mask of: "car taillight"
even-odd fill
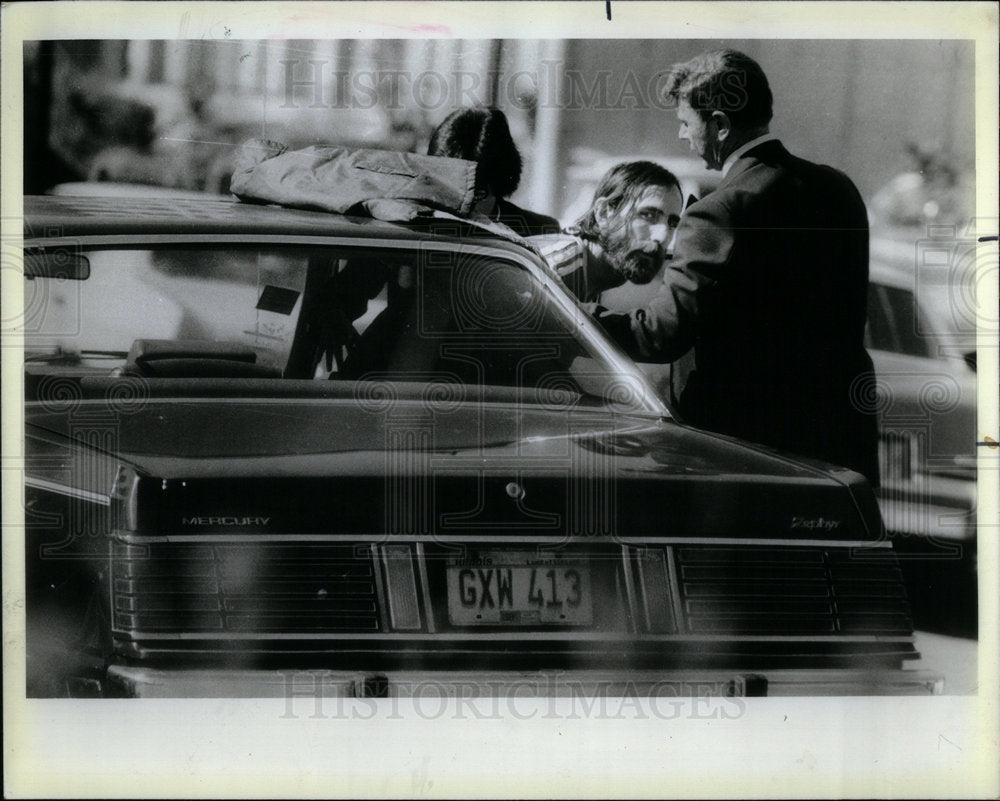
[[[138,492],[139,478],[136,472],[132,467],[123,464],[118,466],[110,494],[118,509],[118,513],[116,519],[118,528],[127,531],[136,531],[138,527]]]
[[[671,585],[676,586],[676,578],[671,581],[668,571],[667,552],[661,548],[634,550],[639,581],[640,596],[647,632],[668,634],[677,632],[676,612],[671,594]]]
[[[410,545],[381,545],[379,549],[386,576],[386,596],[388,601],[390,624],[393,629],[406,631],[419,630],[421,626],[421,617],[419,607],[413,554]]]
[[[379,632],[381,627],[378,615],[376,577],[370,550],[340,543],[284,542],[187,542],[112,542],[111,563],[114,630],[138,637],[147,634],[209,634],[265,637],[277,633],[300,637]]]

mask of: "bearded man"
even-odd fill
[[[578,222],[560,234],[530,237],[550,266],[579,300],[586,303],[597,301],[603,291],[626,283],[647,284],[658,274],[666,258],[666,248],[678,224],[683,207],[683,196],[678,180],[670,171],[652,162],[636,161],[617,165],[606,173],[597,186],[591,206]]]

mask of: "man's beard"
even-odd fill
[[[635,284],[647,284],[656,276],[664,261],[664,251],[661,243],[651,240],[637,244],[633,243],[628,234],[616,236],[605,236],[602,245],[611,263],[623,278]]]

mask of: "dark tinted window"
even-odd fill
[[[330,378],[382,378],[392,380],[417,380],[434,375],[473,385],[540,387],[552,382],[576,392],[581,388],[570,377],[570,366],[576,360],[593,358],[575,333],[573,321],[555,307],[551,297],[527,271],[513,264],[451,253],[438,253],[433,258],[380,260],[378,267],[379,278],[372,284],[373,266],[354,259],[333,278],[338,298],[352,293],[351,282],[363,276],[368,294],[385,280],[376,299],[382,310],[363,325],[355,323],[359,335],[339,364],[334,364]]]
[[[931,357],[928,339],[919,332],[926,329],[920,325],[919,312],[914,295],[910,290],[871,282],[869,289],[868,308],[868,324],[866,332],[866,346],[871,349],[893,352],[914,356]]]

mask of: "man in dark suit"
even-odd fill
[[[638,361],[674,361],[693,348],[694,366],[678,400],[680,417],[693,425],[852,468],[878,483],[877,439],[872,361],[863,347],[868,277],[868,230],[865,206],[853,183],[839,171],[792,156],[769,131],[773,95],[758,63],[736,51],[716,51],[674,67],[668,93],[676,100],[681,138],[724,178],[717,189],[689,207],[680,222],[662,288],[646,307],[622,314],[597,307],[598,318],[613,337]]]

